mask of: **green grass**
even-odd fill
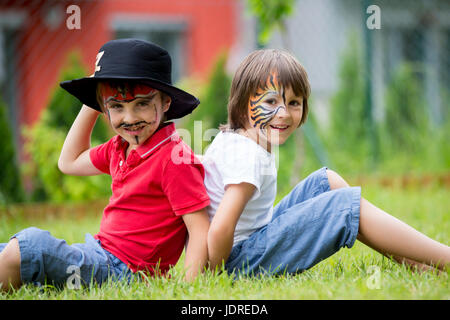
[[[215,276],[208,273],[199,276],[194,282],[189,284],[182,281],[182,260],[171,272],[171,277],[152,279],[142,283],[108,282],[100,288],[94,285],[80,290],[68,289],[59,290],[50,286],[40,289],[30,285],[26,285],[8,295],[0,294],[0,299],[224,299],[228,300],[253,299],[412,299],[450,299],[449,280],[448,273],[439,275],[429,272],[419,274],[391,261],[357,241],[352,249],[344,249],[309,270],[294,276],[270,277],[259,279],[243,279],[235,281],[225,273]],[[363,187],[363,196],[376,205],[434,239],[446,244],[450,244],[450,190],[437,186],[431,186],[421,189],[417,187],[408,189],[392,188],[384,189],[375,184]],[[65,239],[70,243],[83,242],[85,233],[95,234],[98,230],[101,216],[98,212],[89,211],[82,215],[76,214],[68,205],[66,211],[56,215],[30,217],[25,215],[20,208],[10,209],[9,214],[0,213],[0,242],[6,242],[13,233],[29,226],[34,226],[48,230],[56,237]],[[378,289],[371,285],[373,279],[378,279]]]

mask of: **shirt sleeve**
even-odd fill
[[[198,160],[194,163],[175,163],[169,159],[164,169],[162,183],[163,189],[176,215],[181,215],[197,211],[209,205],[210,201],[204,185],[204,169],[202,164]]]
[[[106,142],[91,149],[89,153],[92,164],[98,169],[103,172],[107,174],[111,174],[110,172],[110,168],[111,152],[113,145],[113,139],[110,139],[110,140]]]
[[[236,140],[234,139],[228,139],[222,147],[222,151],[214,158],[222,177],[222,181],[225,188],[231,184],[249,183],[255,186],[256,189],[253,198],[257,197],[260,193],[261,186],[263,181],[262,176],[261,155],[257,145],[253,142],[249,143],[243,139]]]

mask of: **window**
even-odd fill
[[[172,59],[172,82],[175,83],[185,74],[185,62],[187,58],[183,52],[184,42],[184,35],[186,28],[186,24],[183,20],[166,17],[140,16],[121,15],[114,18],[112,24],[112,28],[115,32],[115,38],[135,38],[150,41],[162,47],[168,51]]]

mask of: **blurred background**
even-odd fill
[[[99,199],[102,206],[110,194],[110,176],[80,177],[65,176],[58,171],[57,162],[64,139],[81,106],[80,102],[59,87],[60,81],[88,76],[93,73],[96,55],[100,47],[109,39],[133,37],[152,41],[169,50],[173,60],[173,84],[198,96],[202,102],[192,115],[177,121],[177,127],[189,130],[195,138],[196,121],[201,121],[202,132],[226,122],[226,107],[232,75],[243,58],[257,48],[283,48],[293,53],[307,70],[312,88],[308,122],[280,148],[278,186],[279,196],[286,194],[300,179],[322,166],[329,166],[354,184],[375,183],[381,187],[396,185],[402,187],[436,185],[440,188],[450,189],[450,0],[402,1],[308,0],[0,0],[0,157],[0,206],[21,203],[94,203]],[[93,137],[93,146],[104,142],[113,135],[106,122],[102,119],[97,122]],[[202,153],[210,142],[209,137],[189,142],[194,151]]]

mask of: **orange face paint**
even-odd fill
[[[248,113],[249,119],[251,124],[254,128],[265,129],[270,122],[276,115],[280,108],[286,108],[284,106],[271,105],[265,101],[272,96],[276,97],[281,95],[283,97],[283,101],[285,100],[284,93],[284,89],[280,87],[278,82],[278,78],[276,74],[271,74],[267,79],[265,87],[261,87],[254,95],[250,96],[248,107]]]

